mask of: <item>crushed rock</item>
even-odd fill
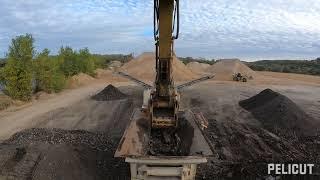
[[[92,97],[92,99],[99,101],[107,101],[118,100],[127,98],[127,95],[123,93],[118,89],[112,85],[110,84],[100,92]]]
[[[118,138],[111,138],[107,133],[94,133],[82,130],[73,130],[51,129],[34,128],[21,131],[15,134],[9,139],[0,144],[0,178],[27,179],[78,179],[103,179],[114,178],[121,179],[129,177],[129,172],[128,165],[121,159],[113,157],[119,140]]]
[[[240,101],[239,105],[252,113],[254,117],[260,121],[263,127],[276,134],[291,137],[296,135],[300,137],[301,136],[315,136],[319,128],[319,124],[316,124],[316,120],[311,117],[305,112],[296,104],[291,100],[287,97],[277,92],[275,92],[270,89],[266,89],[258,94],[248,99]]]

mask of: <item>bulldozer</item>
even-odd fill
[[[123,157],[130,165],[131,179],[194,179],[196,174],[197,165],[203,163],[208,162],[206,158],[212,155],[212,149],[203,134],[203,124],[204,120],[196,117],[204,117],[195,114],[190,110],[181,111],[179,107],[180,103],[180,94],[182,89],[197,83],[213,78],[214,75],[207,76],[176,86],[174,82],[172,65],[174,53],[174,41],[179,37],[179,0],[154,0],[154,29],[155,51],[156,56],[155,63],[156,75],[153,86],[151,86],[123,72],[119,72],[119,74],[143,86],[145,89],[143,93],[143,102],[142,107],[135,110],[132,115],[129,123],[120,141],[117,149],[115,153],[115,157]]]

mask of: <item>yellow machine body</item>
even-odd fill
[[[178,12],[176,11],[178,4],[176,0],[155,0],[155,29],[156,51],[156,71],[155,88],[152,90],[150,98],[149,110],[151,119],[152,128],[160,128],[173,127],[177,126],[177,122],[178,118],[177,115],[179,107],[179,101],[180,97],[174,85],[172,74],[173,48],[173,42],[175,38],[173,35],[175,21],[175,17],[178,17]]]

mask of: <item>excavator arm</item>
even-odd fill
[[[179,30],[179,0],[154,0],[154,34],[156,49],[156,76],[153,88],[144,83],[124,73],[119,74],[130,79],[146,88],[144,92],[142,109],[136,109],[131,116],[130,123],[120,141],[117,149],[115,153],[115,157],[126,157],[125,161],[130,163],[130,167],[131,179],[182,179],[195,179],[195,176],[198,164],[207,162],[206,157],[213,154],[200,128],[207,126],[205,119],[200,113],[195,114],[190,111],[179,112],[179,107],[180,95],[177,91],[194,84],[212,78],[212,76],[204,77],[175,87],[172,71],[172,67],[174,51],[174,40],[178,38]]]
[[[172,73],[172,65],[174,50],[174,40],[178,38],[179,32],[179,0],[154,0],[154,36],[156,48],[156,70],[155,89],[151,93],[150,106],[150,111],[152,126],[153,128],[157,128],[177,126],[177,114],[179,106],[179,95],[174,85]]]

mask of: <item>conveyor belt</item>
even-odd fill
[[[121,76],[130,80],[138,84],[143,86],[143,87],[147,89],[151,89],[152,87],[152,86],[146,83],[135,78],[130,75],[123,72],[117,72],[117,74],[121,75]]]
[[[177,89],[180,90],[186,87],[188,87],[200,82],[211,79],[215,76],[213,75],[207,75],[209,76],[205,76],[198,79],[193,80],[183,84],[177,86]]]

